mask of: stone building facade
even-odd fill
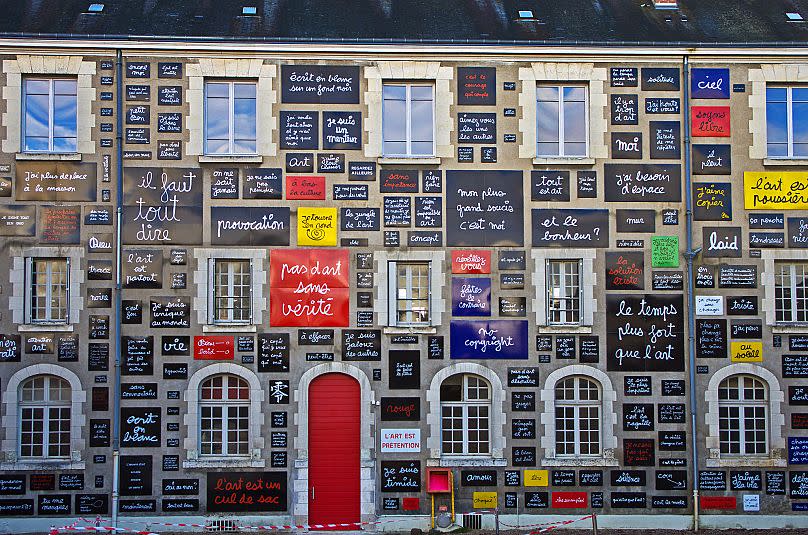
[[[231,519],[263,523],[388,522],[381,527],[428,527],[433,506],[449,505],[444,478],[451,473],[457,514],[497,508],[505,519],[600,514],[616,525],[691,524],[695,505],[706,524],[804,525],[808,498],[808,254],[808,157],[804,129],[808,57],[803,49],[572,47],[361,46],[198,44],[56,41],[36,45],[9,39],[0,43],[0,244],[0,295],[2,423],[0,526],[48,525],[69,517],[113,514],[140,519]]]

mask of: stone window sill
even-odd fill
[[[435,334],[437,331],[436,327],[402,327],[390,326],[383,329],[384,334],[396,335],[399,334]]]
[[[16,153],[16,160],[29,160],[52,161],[79,161],[82,159],[82,155],[78,153]]]
[[[774,324],[771,328],[773,334],[799,334],[808,333],[808,324]]]
[[[786,467],[787,463],[786,459],[768,458],[758,458],[747,456],[740,458],[725,458],[714,459],[710,458],[706,459],[706,466],[709,468],[725,468],[772,467]]]
[[[381,165],[401,164],[406,165],[410,164],[415,165],[439,165],[442,160],[438,157],[433,157],[421,158],[415,157],[411,158],[403,157],[378,157],[377,162]]]
[[[263,163],[263,156],[257,155],[205,155],[203,156],[199,156],[199,163]]]
[[[542,459],[541,464],[543,466],[556,467],[604,467],[619,466],[617,459],[608,459],[600,457],[602,458],[557,458],[553,459],[547,458]]]
[[[582,157],[584,158],[565,158],[561,157],[549,158],[543,158],[537,157],[533,159],[533,165],[593,165],[596,163],[594,158]]]
[[[19,460],[15,462],[4,462],[0,463],[0,471],[48,471],[46,472],[69,470],[86,470],[86,463],[83,461],[75,461],[55,459],[47,460]]]
[[[503,458],[479,457],[443,457],[439,459],[427,459],[427,466],[456,467],[477,467],[484,466],[503,467],[508,465],[508,461]]]
[[[182,464],[183,468],[188,469],[199,469],[203,470],[208,469],[231,468],[263,468],[267,465],[264,459],[252,459],[244,458],[238,459],[216,458],[207,459],[185,460]]]
[[[235,324],[233,325],[203,325],[203,332],[210,333],[257,333],[257,326],[248,324]]]
[[[70,324],[24,324],[18,326],[18,332],[74,332],[74,327]]]
[[[537,326],[537,334],[592,334],[592,326],[570,325],[554,325],[552,326]]]
[[[808,159],[798,159],[776,158],[766,158],[762,161],[764,166],[804,166],[808,165]]]

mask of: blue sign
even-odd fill
[[[788,464],[808,464],[808,437],[788,437]]]
[[[452,279],[452,316],[491,316],[490,302],[491,298],[491,278],[464,278],[456,277]]]
[[[455,359],[528,359],[528,322],[524,320],[513,320],[465,321],[459,320],[450,322],[450,358]]]
[[[693,68],[691,75],[691,94],[692,98],[705,99],[729,99],[730,90],[729,69],[701,68]]]
[[[808,511],[808,502],[792,502],[792,511]]]

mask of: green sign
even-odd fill
[[[670,268],[679,266],[679,249],[678,236],[652,236],[652,267],[659,267]]]

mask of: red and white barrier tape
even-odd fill
[[[584,520],[589,519],[593,517],[593,515],[588,515],[583,517],[552,523],[545,523],[548,524],[555,524],[553,525],[549,525],[538,530],[534,530],[525,535],[534,535],[551,531],[562,526],[564,526]]]

